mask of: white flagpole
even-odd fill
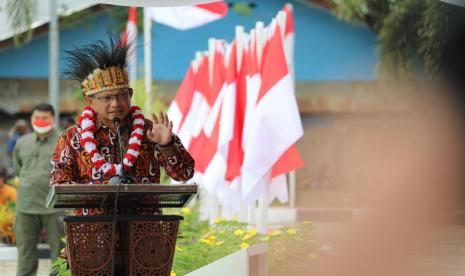
[[[294,56],[295,33],[295,31],[293,35],[294,35],[293,39],[292,44],[284,43],[286,55],[287,62],[290,74],[292,79],[294,89],[295,91],[295,79]],[[295,208],[296,206],[296,172],[295,170],[288,173],[289,189],[289,207],[291,208]],[[293,5],[289,3],[285,5],[288,10],[292,12],[293,10]]]
[[[144,110],[147,115],[151,113],[151,101],[152,73],[152,69],[151,44],[152,46],[151,39],[151,28],[152,24],[150,14],[149,7],[144,7],[143,13],[144,21],[144,68],[145,90],[145,110]]]
[[[235,67],[236,72],[239,72],[241,65],[243,51],[244,45],[244,27],[242,26],[236,26],[235,28],[235,32],[236,54],[236,69]],[[227,207],[228,206],[222,206],[222,217],[223,217],[227,219],[232,219],[233,215],[233,214],[237,213],[233,210],[235,209],[231,206]],[[227,57],[226,59],[226,63],[231,63],[230,58],[232,57]],[[236,203],[241,205],[239,206],[243,206],[242,202],[241,202]],[[226,185],[230,185],[230,189],[233,182],[230,183]],[[229,64],[224,64],[228,67],[229,67]],[[226,182],[225,178],[223,181]],[[236,90],[238,89],[236,85]],[[238,104],[237,102],[234,104]],[[236,116],[238,115],[233,115]]]
[[[257,224],[257,232],[262,233],[266,233],[267,223],[267,218],[269,203],[268,205],[269,187],[269,183],[266,183],[266,186],[264,190],[264,194],[260,196],[258,203]],[[277,22],[281,29],[281,34],[284,39],[285,24],[286,22],[286,13],[281,10],[278,14],[277,19],[273,19],[273,21],[277,20]],[[262,31],[262,35],[257,35],[257,42],[261,41],[260,42],[260,48],[258,48],[258,42],[257,45],[257,50],[262,53],[263,48],[264,38],[265,36]],[[268,176],[271,181],[271,175]],[[260,56],[263,58],[263,55]],[[270,25],[274,25],[273,23]],[[270,173],[271,174],[271,170]]]
[[[254,203],[249,206],[248,214],[247,219],[248,217],[249,226],[254,220],[256,223],[257,231],[261,233],[265,233],[265,217],[266,213],[265,210],[260,210],[263,212],[257,212],[256,204]],[[263,52],[263,46],[265,42],[265,24],[259,20],[255,25],[256,40],[257,60],[258,64],[261,64],[263,55],[262,50]],[[260,197],[259,202],[259,210],[260,208],[260,202],[266,203],[266,194]]]
[[[50,17],[49,40],[49,80],[48,85],[49,101],[55,110],[55,128],[58,128],[60,120],[59,93],[58,61],[59,50],[59,32],[57,12],[57,0],[50,0]]]
[[[137,22],[134,31],[134,41],[132,41],[131,56],[131,57],[129,61],[129,75],[130,87],[134,89],[136,84],[137,78],[137,39],[138,37]],[[136,10],[137,12],[137,7]]]
[[[216,194],[215,193],[211,194],[210,195],[207,191],[207,197],[209,209],[209,220],[210,224],[214,224],[215,219],[220,217],[220,206],[218,198]],[[214,72],[213,71],[214,66],[213,65],[215,61],[214,59],[215,55],[216,47],[216,43],[217,43],[215,38],[209,38],[208,41],[208,49],[209,71],[209,82],[210,86],[212,85]]]
[[[244,27],[239,25],[235,27],[236,48],[236,72],[238,72],[240,70],[241,66],[242,57],[244,45]]]
[[[216,43],[216,39],[214,38],[209,38],[208,41],[208,51],[209,69],[209,82],[210,86],[212,85],[213,77],[213,68],[215,52]]]
[[[248,228],[252,228],[251,224],[253,223],[254,214],[253,216],[253,209],[252,211],[253,205],[246,206],[245,202],[241,202],[241,208],[239,216],[239,220],[242,222],[247,222],[248,224]],[[252,43],[256,43],[255,35],[256,31],[255,29],[251,29],[249,35],[250,39],[249,46],[251,50],[252,48],[257,46],[252,46]],[[250,91],[246,91],[247,94]]]

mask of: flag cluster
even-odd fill
[[[248,34],[241,33],[230,43],[218,40],[212,42],[208,53],[201,54],[191,64],[167,113],[174,124],[173,129],[196,161],[196,174],[195,181],[201,185],[212,195],[216,195],[223,206],[235,208],[240,207],[241,202],[248,204],[253,203],[266,192],[270,200],[277,197],[282,201],[287,201],[287,188],[285,174],[302,167],[303,163],[294,144],[303,135],[303,131],[295,95],[292,73],[289,68],[292,67],[292,51],[293,44],[285,42],[292,38],[294,34],[291,11],[285,9],[287,16],[283,24],[274,19],[269,26],[259,29],[253,30]]]

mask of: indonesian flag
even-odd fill
[[[233,136],[228,149],[229,152],[227,160],[228,167],[226,172],[225,179],[231,181],[236,177],[240,176],[240,172],[242,164],[244,153],[242,146],[242,142],[243,130],[246,107],[246,98],[247,94],[246,85],[247,51],[243,50],[241,65],[241,69],[239,71],[239,75],[237,79],[237,88],[235,92],[235,99],[234,99],[236,103],[234,112],[233,129]]]
[[[128,12],[128,20],[125,31],[123,33],[121,37],[121,42],[124,46],[127,42],[129,42],[134,44],[137,38],[137,8],[135,7],[129,7]]]
[[[233,137],[233,128],[235,115],[236,97],[236,44],[234,41],[227,50],[227,63],[224,81],[220,94],[217,99],[215,105],[212,109],[211,115],[204,128],[206,135],[213,129],[214,135],[210,136],[209,144],[216,149],[211,157],[203,153],[203,159],[209,158],[207,167],[204,174],[203,183],[211,193],[216,193],[220,200],[223,206],[230,206],[234,203],[228,195],[228,184],[225,180],[225,176],[227,165],[229,143]]]
[[[177,128],[173,127],[183,143],[185,147],[189,150],[193,138],[199,136],[211,106],[207,100],[208,90],[210,89],[208,83],[209,65],[208,56],[203,56],[198,65],[197,71],[192,73],[192,76],[187,71],[186,78],[192,77],[193,81],[186,79],[186,87],[178,92],[184,91],[180,96],[176,96],[176,103],[180,103],[182,98],[184,102],[183,106],[182,117]]]
[[[198,27],[219,19],[225,17],[228,11],[228,6],[224,1],[219,2],[189,6],[175,7],[156,7],[150,8],[150,13],[152,20],[179,30],[186,30]]]
[[[243,143],[245,134],[248,129],[246,125],[251,119],[253,109],[252,105],[254,106],[257,98],[252,96],[258,94],[259,83],[250,88],[248,85],[250,80],[249,76],[257,74],[259,77],[257,63],[256,65],[255,47],[249,47],[242,49],[242,52],[239,72],[237,78],[235,97],[235,106],[233,126],[232,125],[233,135],[229,145],[227,159],[227,169],[225,173],[225,179],[231,184],[230,188],[236,191],[240,189],[241,176],[241,172],[244,156],[244,150]],[[252,41],[252,45],[254,40],[252,38],[248,41]],[[248,120],[245,116],[249,116]]]
[[[128,20],[126,28],[121,37],[121,44],[126,45],[126,43],[131,43],[131,47],[129,49],[128,57],[129,73],[129,77],[131,86],[135,85],[135,82],[137,78],[137,61],[136,54],[137,32],[137,7],[128,7]]]
[[[196,172],[203,174],[217,150],[217,143],[219,136],[219,125],[215,124],[216,120],[220,115],[221,109],[221,98],[223,94],[221,92],[224,82],[224,71],[223,54],[220,47],[216,47],[213,59],[213,61],[211,81],[208,77],[208,70],[206,80],[204,84],[208,87],[202,95],[199,101],[198,109],[204,118],[202,120],[201,124],[195,125],[195,132],[189,145],[188,150],[196,161],[195,168]]]
[[[180,129],[181,129],[189,111],[190,110],[195,90],[195,79],[193,65],[191,64],[188,69],[178,90],[173,101],[172,101],[167,112],[168,116],[173,123],[173,133],[179,134]],[[182,141],[183,139],[184,138],[180,137]]]
[[[284,46],[286,55],[286,59],[292,76],[294,79],[294,74],[293,70],[294,66],[293,62],[294,60],[295,37],[294,22],[292,7],[290,4],[286,4],[283,8],[282,10],[286,13],[286,17],[284,41]]]
[[[248,202],[254,202],[263,192],[270,180],[273,166],[288,149],[303,135],[303,130],[293,88],[292,78],[289,73],[280,31],[280,25],[272,25],[272,36],[265,46],[263,53],[263,60],[261,68],[261,77],[262,81],[251,121],[248,125],[249,130],[247,134],[244,155],[244,162],[242,168],[242,190],[244,199]]]
[[[282,202],[288,201],[287,181],[285,175],[288,173],[303,167],[303,161],[294,144],[288,148],[273,166],[271,174],[272,180],[270,184],[268,198],[269,204],[276,197]],[[284,48],[289,71],[292,78],[293,92],[295,92],[294,83],[294,63],[293,65],[294,57],[294,22],[292,10],[292,6],[287,3],[283,9],[286,13],[286,17],[284,41]]]

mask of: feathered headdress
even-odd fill
[[[81,85],[82,91],[85,95],[90,96],[101,92],[129,87],[127,71],[127,57],[131,45],[127,43],[121,44],[119,35],[113,34],[109,34],[109,44],[101,40],[85,46],[81,48],[74,47],[74,49],[66,51],[67,55],[67,68],[64,74],[66,78],[79,81]]]

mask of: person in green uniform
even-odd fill
[[[45,202],[49,189],[49,175],[52,168],[51,159],[56,142],[59,136],[54,128],[55,114],[53,107],[49,104],[42,103],[34,106],[31,117],[31,122],[34,132],[24,135],[17,141],[13,153],[13,166],[15,173],[19,178],[20,183],[17,191],[16,214],[13,228],[17,238],[18,261],[17,270],[17,276],[36,275],[38,264],[38,254],[37,245],[39,241],[41,229],[45,228],[47,235],[47,241],[50,246],[50,256],[53,262],[58,256],[64,246],[61,239],[64,235],[63,230],[63,225],[59,218],[64,213],[60,210],[45,208]]]

